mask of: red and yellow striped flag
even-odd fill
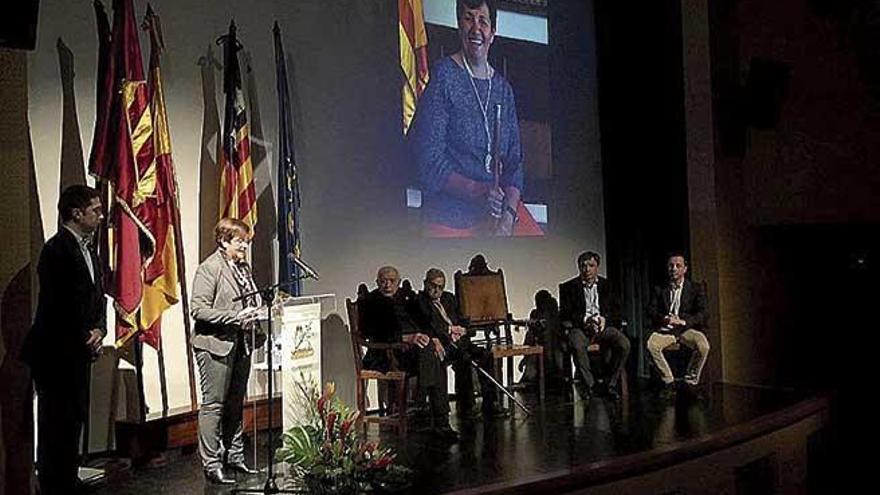
[[[236,38],[236,26],[231,22],[228,35],[221,38],[224,44],[224,92],[226,96],[222,154],[220,158],[221,173],[220,184],[220,218],[227,217],[241,219],[253,229],[257,222],[257,208],[252,164],[250,154],[250,146],[249,127],[243,98],[240,71],[237,54],[241,47]]]
[[[106,120],[97,130],[92,156],[92,172],[101,180],[110,184],[113,201],[109,206],[108,223],[108,260],[109,270],[106,290],[113,298],[117,316],[116,329],[117,345],[122,345],[140,329],[139,314],[143,297],[143,269],[152,262],[156,240],[145,222],[156,194],[156,173],[152,115],[133,10],[132,0],[113,0],[114,19],[108,60],[104,67],[111,75],[102,78],[109,83],[110,104],[107,109]]]
[[[399,29],[400,63],[405,79],[402,89],[403,131],[407,132],[414,115],[417,102],[427,85],[429,76],[428,72],[427,39],[424,20],[422,0],[398,0],[399,12]]]
[[[178,187],[171,154],[171,142],[160,68],[160,57],[163,47],[159,20],[148,5],[144,29],[149,31],[151,44],[149,85],[153,124],[153,136],[156,172],[156,189],[145,221],[156,240],[156,251],[144,273],[144,288],[139,325],[143,331],[142,340],[158,350],[161,344],[161,316],[164,311],[179,301],[177,244],[175,224],[178,220]]]

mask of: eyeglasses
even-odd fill
[[[234,238],[230,240],[230,244],[235,244],[245,246],[250,245],[251,241],[248,239],[236,238]]]

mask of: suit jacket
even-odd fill
[[[376,343],[395,343],[400,342],[403,334],[420,331],[414,315],[413,298],[407,291],[399,290],[394,297],[385,297],[378,289],[374,289],[359,302],[359,326],[362,334],[368,341]]]
[[[559,285],[560,303],[560,321],[564,323],[568,322],[576,328],[584,328],[584,319],[586,315],[586,301],[584,293],[582,279],[578,276]],[[607,279],[600,276],[596,281],[598,294],[600,313],[606,320],[606,326],[618,327],[620,323],[620,303],[615,291]]]
[[[40,285],[36,315],[30,332],[25,340],[22,357],[31,368],[35,379],[50,378],[43,373],[56,369],[58,379],[73,367],[85,368],[92,359],[92,354],[86,345],[91,330],[97,328],[106,335],[106,302],[103,291],[101,266],[94,252],[90,251],[94,273],[93,281],[77,239],[67,228],[61,227],[58,232],[46,242],[41,252],[37,269]]]
[[[394,297],[385,297],[377,288],[358,301],[359,328],[364,338],[368,341],[374,343],[400,343],[403,335],[407,333],[424,332],[418,325],[414,313],[414,297],[410,292],[402,289],[397,292]],[[392,364],[388,358],[388,354],[385,350],[369,349],[363,359],[363,366],[367,369],[378,370],[384,372],[389,370]],[[397,351],[398,361],[405,357]]]
[[[419,327],[425,330],[428,335],[433,338],[438,338],[443,344],[448,344],[449,340],[449,325],[440,313],[429,296],[425,291],[420,291],[417,296],[414,303],[416,321]],[[440,298],[440,302],[453,325],[463,326],[461,317],[455,296],[452,293],[444,291]]]
[[[195,321],[194,332],[191,341],[193,348],[206,351],[218,356],[226,356],[231,352],[242,331],[237,315],[245,306],[243,300],[232,301],[242,295],[232,270],[219,250],[208,257],[197,269],[193,284],[190,306],[190,312]],[[246,343],[246,352],[251,351],[250,332],[243,332]],[[259,340],[256,345],[260,345]]]
[[[682,287],[679,310],[679,317],[687,322],[687,327],[699,330],[705,328],[708,323],[708,314],[705,296],[701,288],[686,278]],[[655,286],[652,291],[647,310],[647,315],[654,331],[663,327],[663,319],[670,313],[671,303],[669,285],[665,284],[660,286]],[[686,328],[673,328],[671,332],[676,333],[686,330]]]

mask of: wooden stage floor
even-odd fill
[[[572,399],[571,393],[548,394],[544,406],[539,403],[536,394],[521,394],[534,413],[526,418],[519,410],[513,417],[488,420],[461,420],[452,414],[452,424],[460,433],[460,440],[453,444],[439,444],[431,436],[412,431],[401,441],[390,431],[379,432],[374,425],[369,432],[397,449],[399,461],[415,470],[411,492],[421,494],[459,492],[465,493],[508,492],[560,493],[585,486],[592,486],[646,473],[691,460],[785,427],[828,407],[826,400],[798,392],[720,384],[704,388],[700,398],[681,393],[673,400],[665,400],[655,390],[633,386],[627,399],[616,402],[594,398],[588,402]],[[167,452],[165,464],[159,467],[111,470],[107,480],[89,491],[101,495],[160,494],[179,495],[217,493],[231,493],[232,488],[206,485],[202,476],[197,453],[191,449]],[[262,487],[263,474],[241,480],[235,488]],[[257,450],[257,465],[265,467],[265,437],[261,436]],[[248,463],[253,463],[253,443],[249,442]]]

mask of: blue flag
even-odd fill
[[[281,288],[293,296],[301,295],[302,287],[300,268],[294,263],[294,258],[301,258],[301,242],[299,226],[300,197],[293,138],[293,127],[291,119],[286,65],[278,22],[274,26],[274,37],[279,118],[278,193],[278,209],[279,273],[279,283],[286,284]]]

